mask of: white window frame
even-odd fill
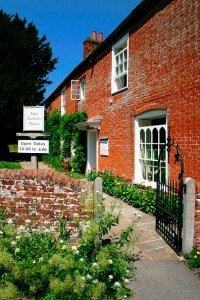
[[[139,115],[135,117],[135,170],[134,183],[140,183],[145,185],[148,186],[156,187],[156,181],[152,181],[150,177],[149,179],[143,177],[142,170],[142,160],[140,156],[141,155],[140,146],[141,146],[140,139],[140,133],[141,129],[146,128],[146,131],[148,128],[153,131],[153,128],[157,128],[159,131],[162,127],[165,129],[166,135],[166,139],[168,134],[167,125],[168,122],[167,117],[167,110],[161,110],[163,109],[159,110],[155,110],[146,112]],[[159,119],[162,118],[166,118],[166,123],[161,125],[149,126],[140,126],[140,123],[139,125],[141,119],[148,119],[150,120],[155,119]],[[168,177],[168,169],[167,156],[167,152],[166,150],[165,157],[166,158],[165,165],[165,172],[166,170],[165,177],[166,175],[165,181]],[[153,143],[152,139],[150,143]],[[153,160],[152,157],[151,160]],[[152,150],[152,145],[151,148]]]
[[[61,92],[61,115],[65,115],[66,113],[66,88],[64,88]]]
[[[83,100],[85,99],[86,87],[86,78],[85,76],[79,80],[71,80],[71,100]]]
[[[83,77],[80,81],[80,100],[85,100],[86,96],[86,77]]]
[[[127,33],[126,35],[115,44],[112,47],[112,66],[111,87],[111,92],[112,94],[123,90],[127,88],[128,88],[128,76],[129,56],[129,34]]]

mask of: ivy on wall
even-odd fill
[[[47,132],[51,134],[50,136],[49,145],[50,152],[48,156],[45,160],[54,165],[57,169],[61,168],[61,163],[64,157],[70,157],[72,161],[72,167],[74,172],[81,173],[85,173],[86,161],[86,155],[87,151],[86,146],[86,131],[80,131],[76,126],[77,123],[84,122],[87,120],[87,115],[86,111],[73,113],[68,115],[61,116],[60,111],[55,111],[47,120]],[[73,150],[73,155],[71,154]]]

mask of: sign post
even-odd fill
[[[41,138],[47,137],[50,135],[46,133],[44,133],[44,106],[24,106],[23,109],[23,133],[16,133],[17,136],[23,137],[27,137],[30,139],[26,139],[18,140],[18,153],[30,153],[31,155],[31,162],[34,163],[36,169],[38,169],[38,154],[48,154],[49,152],[49,140],[45,140]]]

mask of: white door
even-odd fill
[[[94,130],[88,130],[87,133],[87,144],[88,142],[87,149],[87,164],[86,171],[87,173],[91,171],[97,171],[97,131],[96,129]]]

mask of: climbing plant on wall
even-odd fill
[[[87,114],[84,110],[84,112],[78,112],[67,115],[62,116],[61,121],[61,137],[63,141],[62,152],[62,156],[65,157],[72,157],[72,162],[72,167],[75,172],[81,173],[85,172],[86,154],[86,134],[84,131],[80,131],[75,125],[78,123],[83,122],[87,120]],[[73,152],[73,156],[72,156],[72,152]]]
[[[47,131],[51,134],[50,139],[50,151],[49,155],[45,158],[48,162],[54,165],[57,169],[61,168],[61,163],[63,159],[67,157],[71,158],[72,163],[72,167],[74,172],[83,173],[85,172],[86,156],[86,131],[80,131],[76,126],[77,123],[83,122],[87,120],[87,113],[84,111],[61,116],[60,111],[55,111],[47,120]]]

